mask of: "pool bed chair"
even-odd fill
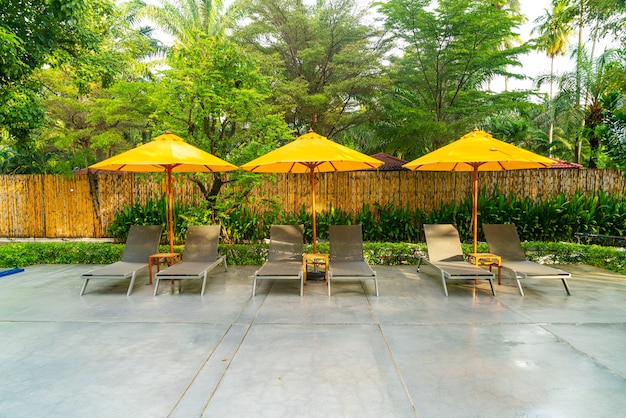
[[[304,229],[303,225],[272,225],[270,231],[270,241],[268,259],[259,270],[255,271],[253,283],[252,296],[256,295],[257,282],[264,280],[298,280],[300,283],[300,296],[303,295],[304,278],[303,259],[303,233]]]
[[[227,271],[226,256],[218,256],[218,248],[221,226],[217,225],[211,225],[209,226],[189,226],[187,232],[182,259],[179,263],[174,264],[159,272],[155,276],[155,284],[153,296],[157,295],[158,287],[161,280],[182,280],[191,279],[202,280],[201,296],[204,295],[208,272],[215,268],[221,263],[224,265],[224,270]]]
[[[133,225],[130,228],[121,260],[115,263],[88,271],[80,276],[85,280],[79,295],[83,295],[88,283],[92,279],[114,279],[121,280],[130,278],[130,282],[127,294],[128,297],[132,293],[137,272],[148,268],[148,257],[157,252],[162,232],[162,226],[141,226]]]
[[[374,282],[376,296],[379,296],[378,282],[376,273],[368,264],[364,258],[362,229],[361,225],[329,225],[329,244],[330,248],[329,261],[328,286],[328,295],[331,296],[331,285],[333,281],[348,280],[358,280],[362,281],[369,280],[373,280]]]
[[[567,294],[571,296],[567,280],[571,278],[571,274],[556,268],[534,262],[527,259],[523,250],[515,224],[483,224],[483,230],[489,247],[489,251],[501,257],[501,268],[508,271],[512,272],[517,283],[520,295],[524,296],[520,280],[523,279],[557,279],[561,280],[565,288]]]
[[[442,283],[445,295],[448,296],[448,292],[446,284],[446,280],[488,280],[491,288],[492,295],[497,296],[493,285],[494,273],[472,264],[465,260],[462,250],[458,231],[452,224],[423,224],[428,250],[428,260],[421,257],[418,266],[418,272],[422,262],[426,262],[440,271]]]

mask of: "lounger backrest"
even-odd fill
[[[329,225],[330,259],[336,261],[364,261],[363,247],[362,225]]]
[[[526,256],[522,247],[516,227],[514,224],[483,224],[483,230],[491,253],[501,256],[502,258],[514,261],[515,260],[519,261],[526,260]]]
[[[425,224],[423,226],[428,249],[429,259],[431,262],[444,261],[462,261],[464,258],[458,231],[452,224]]]
[[[189,226],[187,231],[185,245],[184,244],[183,261],[213,261],[217,260],[219,239],[221,230],[221,226],[217,225],[211,225],[209,226]]]
[[[302,262],[303,250],[303,237],[304,225],[272,225],[270,232],[270,245],[268,257],[268,261],[297,261]]]
[[[162,225],[150,226],[145,226],[131,225],[121,260],[127,262],[136,262],[147,263],[149,256],[158,252],[158,247],[160,242],[162,231]]]

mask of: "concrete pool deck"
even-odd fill
[[[42,265],[27,267],[24,272],[0,278],[0,417],[297,417],[605,417],[622,416],[626,410],[626,276],[583,265],[558,266],[572,273],[569,297],[559,280],[523,281],[525,296],[520,296],[512,279],[505,274],[494,298],[487,283],[449,282],[449,297],[445,297],[437,271],[427,265],[418,274],[413,266],[373,266],[379,275],[380,297],[374,295],[373,284],[349,283],[333,284],[333,297],[328,297],[324,281],[309,281],[301,298],[296,281],[264,281],[251,298],[253,266],[231,266],[226,273],[219,267],[211,274],[204,297],[200,296],[201,281],[162,283],[155,298],[145,272],[138,277],[132,296],[125,296],[129,280],[91,281],[84,296],[80,297],[81,274],[94,266],[80,265]]]

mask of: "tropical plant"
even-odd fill
[[[479,227],[484,223],[515,223],[522,240],[564,241],[574,241],[576,232],[621,236],[626,235],[626,197],[610,195],[601,191],[594,195],[586,195],[578,191],[570,198],[563,194],[534,200],[528,197],[518,198],[514,194],[504,195],[495,187],[489,193],[484,187],[478,193]],[[438,207],[428,212],[418,209],[397,207],[392,204],[381,205],[377,203],[372,206],[364,205],[360,212],[352,214],[333,207],[317,214],[318,236],[323,242],[328,236],[328,226],[338,224],[362,224],[364,240],[374,242],[423,242],[422,228],[424,224],[450,223],[457,225],[462,242],[471,242],[472,197],[468,197],[458,202],[441,202]],[[305,228],[305,243],[312,240],[311,213],[304,205],[296,212],[284,212],[277,207],[267,211],[254,211],[245,207],[239,207],[216,220],[207,206],[184,207],[177,203],[174,213],[176,241],[183,242],[187,225],[221,224],[225,233],[222,240],[226,243],[250,243],[261,242],[269,236],[271,224],[303,224]],[[123,239],[131,225],[165,224],[165,200],[161,198],[142,205],[138,203],[126,206],[115,218],[108,230],[111,235]]]
[[[570,4],[569,0],[554,0],[552,3],[552,10],[544,9],[545,14],[538,17],[535,21],[538,25],[533,29],[531,33],[538,33],[539,37],[535,41],[538,49],[542,50],[551,58],[550,75],[551,81],[555,73],[554,66],[556,56],[566,54],[569,39],[574,29],[572,25],[572,21],[575,10]],[[553,142],[554,119],[554,109],[552,103],[553,95],[553,84],[550,80],[548,101],[547,104],[550,117],[548,139],[549,144]]]
[[[626,113],[623,106],[618,108],[617,102],[624,100],[615,93],[605,99],[610,102],[604,106],[608,109],[612,109],[606,116],[607,134],[606,132],[605,143],[606,153],[611,159],[620,169],[626,176]]]
[[[495,7],[500,10],[504,9],[505,10],[512,15],[519,16],[521,24],[525,23],[527,19],[521,12],[521,9],[519,0],[501,0],[496,2]],[[523,43],[523,41],[520,36],[515,34],[511,34],[511,35],[503,40],[501,47],[501,49],[508,49]],[[505,75],[504,79],[505,81],[504,88],[505,92],[509,90],[508,86],[509,84],[509,76]]]
[[[580,138],[576,144],[578,160],[582,149],[582,139],[586,139],[589,151],[588,168],[596,168],[600,155],[603,139],[607,132],[607,128],[604,122],[605,112],[604,104],[610,103],[607,95],[612,92],[615,70],[624,71],[624,62],[616,51],[609,50],[594,60],[587,58],[581,62],[576,70],[562,74],[553,78],[558,82],[559,92],[554,100],[566,111],[562,114],[557,116],[557,119],[563,117],[569,126],[565,129],[577,133],[571,137]],[[538,77],[539,86],[544,81],[554,79],[546,76]],[[582,96],[582,101],[578,107],[576,103]],[[578,84],[582,73],[582,84]]]
[[[173,38],[178,45],[183,47],[194,44],[201,36],[205,36],[221,38],[228,34],[241,16],[239,9],[239,2],[232,2],[227,8],[223,0],[160,0],[158,4],[144,2],[143,0],[133,0],[126,5],[126,9],[133,22],[141,22],[143,18],[151,22],[154,26]]]

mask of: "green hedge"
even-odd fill
[[[0,246],[0,268],[24,267],[37,264],[108,264],[120,260],[124,244],[94,243],[12,243]],[[523,246],[529,259],[549,264],[573,264],[582,263],[606,269],[626,275],[626,250],[623,248],[565,243],[524,242]],[[372,265],[386,265],[417,264],[419,257],[427,254],[426,243],[377,243],[365,242],[364,247],[365,258]],[[220,244],[219,249],[220,254],[225,254],[229,265],[262,265],[268,254],[268,244]],[[320,242],[317,250],[322,253],[328,252],[328,242]],[[463,244],[463,248],[466,253],[473,251],[471,244]],[[487,252],[487,244],[479,244],[478,251]],[[176,251],[183,252],[185,247],[175,246]],[[166,253],[170,248],[162,245],[161,250]],[[305,245],[305,251],[311,251],[311,245]]]

